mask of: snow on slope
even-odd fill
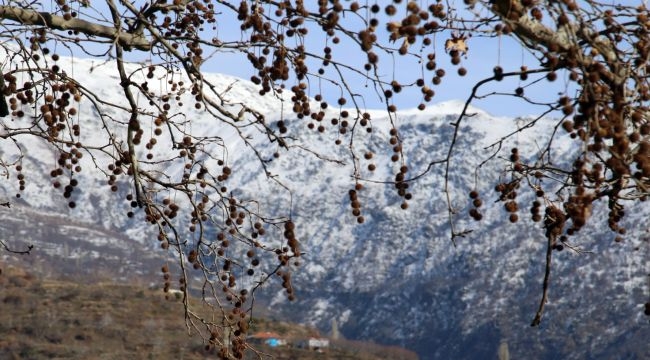
[[[306,130],[305,121],[290,117],[281,100],[272,96],[258,97],[256,86],[246,81],[212,73],[205,77],[225,90],[235,113],[240,103],[264,113],[270,124],[284,117],[292,135],[299,135],[302,144],[339,163],[324,161],[297,147],[268,163],[268,168],[290,190],[293,207],[288,208],[288,191],[268,180],[261,170],[261,164],[236,133],[186,102],[177,116],[191,120],[185,130],[206,136],[220,136],[229,150],[229,160],[238,170],[228,184],[240,197],[258,198],[270,214],[293,214],[305,254],[302,267],[296,272],[296,286],[300,302],[287,308],[290,314],[302,314],[297,320],[312,323],[326,330],[331,318],[338,318],[344,335],[396,343],[418,350],[423,358],[491,358],[500,340],[508,339],[513,357],[529,357],[532,348],[543,358],[583,358],[589,350],[595,357],[613,348],[627,350],[646,329],[638,306],[643,300],[643,267],[647,268],[648,208],[630,208],[628,242],[614,245],[605,224],[594,224],[582,230],[576,244],[593,253],[579,254],[565,251],[554,256],[554,281],[542,330],[530,330],[528,326],[540,297],[544,242],[539,223],[508,224],[491,190],[505,163],[497,158],[476,172],[476,166],[497,150],[490,145],[532,120],[493,117],[477,108],[468,109],[473,115],[462,122],[450,173],[454,206],[459,209],[456,226],[476,230],[453,247],[450,241],[446,201],[441,190],[444,167],[437,165],[412,185],[413,198],[407,211],[399,209],[401,200],[390,186],[367,182],[359,194],[366,222],[359,226],[351,214],[347,191],[353,187],[353,162],[346,144],[337,148],[333,143],[339,135]],[[43,142],[25,140],[27,189],[21,201],[35,208],[60,213],[123,232],[135,240],[152,245],[152,229],[125,217],[127,184],[116,194],[109,192],[104,178],[89,170],[76,175],[83,186],[73,195],[79,206],[70,211],[58,191],[53,190],[47,175],[57,161],[55,155]],[[450,123],[456,121],[464,102],[452,101],[428,107],[425,111],[404,110],[391,120],[399,129],[410,174],[420,174],[430,163],[444,158],[453,133]],[[370,150],[376,154],[377,170],[371,173],[362,161],[361,174],[365,180],[390,181],[396,165],[387,160],[393,152],[388,144],[391,121],[382,111],[372,111],[373,134],[360,136],[354,148],[360,153]],[[74,66],[61,60],[62,69],[75,74],[102,99],[114,103],[122,102],[113,64],[98,65],[88,60],[74,60]],[[517,145],[522,154],[534,154],[545,140],[539,137],[556,124],[553,119],[542,119],[536,128],[513,135],[503,147],[504,152]],[[81,107],[82,142],[101,146],[105,133],[96,117],[86,115]],[[487,209],[480,225],[467,220],[467,192],[477,185]],[[556,143],[559,162],[576,147],[565,135]],[[173,163],[164,171],[168,176],[180,177],[183,163]],[[2,182],[4,194],[11,197],[16,191],[16,181]],[[82,166],[91,170],[96,166],[89,157],[84,157]],[[279,149],[260,146],[260,150],[268,157]],[[4,142],[0,148],[4,157],[13,150]],[[3,124],[16,125],[16,121],[4,119]],[[608,329],[610,337],[596,337]],[[253,141],[263,141],[251,131]],[[119,113],[107,109],[107,113],[119,117]],[[164,153],[165,145],[155,149]],[[131,64],[131,70],[143,65]]]

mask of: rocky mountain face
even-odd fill
[[[483,165],[476,174],[476,166],[492,153],[485,146],[502,137],[513,123],[524,119],[499,119],[480,112],[463,127],[451,165],[452,201],[458,211],[454,227],[474,230],[453,245],[451,241],[445,194],[441,191],[444,168],[434,166],[429,173],[412,184],[413,197],[406,212],[399,207],[401,200],[390,186],[370,184],[358,193],[366,221],[359,226],[351,215],[345,186],[341,183],[339,190],[324,189],[295,195],[300,200],[296,214],[308,225],[303,240],[308,254],[296,284],[301,300],[288,311],[306,321],[325,327],[333,317],[337,320],[344,335],[391,342],[416,350],[423,359],[449,358],[460,359],[494,358],[501,343],[506,343],[512,358],[569,359],[592,358],[643,358],[649,355],[645,340],[650,333],[647,319],[642,312],[642,304],[648,296],[647,274],[649,254],[649,208],[644,206],[630,207],[625,225],[630,230],[624,243],[616,243],[606,224],[606,202],[602,202],[594,211],[602,216],[569,241],[581,252],[566,249],[554,253],[550,293],[542,325],[538,328],[529,327],[541,298],[546,242],[541,224],[530,221],[531,193],[519,197],[520,221],[513,225],[492,187],[497,183],[505,161],[498,159]],[[448,124],[456,119],[460,104],[446,103],[426,114],[403,114],[399,127],[410,167],[417,175],[433,161],[443,158],[453,130]],[[294,163],[290,178],[317,184],[335,183],[331,171]],[[544,127],[553,125],[550,120],[533,132],[512,138],[503,149],[517,147],[522,154],[532,154],[543,140]],[[484,218],[477,224],[466,215],[471,205],[467,193],[475,186],[481,190]],[[557,139],[557,163],[576,149],[567,137]],[[378,157],[391,155],[380,151],[389,139],[385,133],[373,138],[367,147],[377,149]],[[323,208],[333,217],[322,218]]]
[[[454,128],[448,124],[456,120],[462,104],[457,101],[434,105],[424,111],[403,111],[391,120],[381,112],[373,113],[372,134],[357,131],[354,144],[333,145],[339,135],[308,130],[305,120],[283,118],[291,135],[306,147],[295,147],[264,165],[285,187],[268,180],[258,158],[245,143],[225,130],[216,128],[208,115],[187,105],[182,108],[185,117],[192,120],[192,131],[220,134],[229,147],[234,172],[229,185],[239,198],[256,198],[268,214],[292,214],[304,255],[293,277],[299,300],[288,306],[278,283],[268,287],[260,296],[267,298],[276,315],[329,330],[334,319],[344,337],[399,345],[417,351],[422,359],[471,359],[496,358],[497,349],[505,343],[512,358],[565,359],[606,358],[633,359],[650,358],[647,342],[650,328],[641,306],[648,298],[650,206],[629,206],[624,224],[629,229],[623,243],[613,243],[614,235],[607,228],[604,202],[594,209],[594,221],[569,241],[577,250],[554,252],[549,299],[541,327],[529,327],[541,297],[546,242],[541,225],[528,219],[532,195],[522,191],[519,201],[520,222],[511,225],[493,188],[503,174],[504,158],[516,146],[524,158],[537,152],[556,121],[545,120],[503,142],[502,154],[483,164],[498,148],[491,145],[531,120],[494,117],[477,109],[462,123],[450,166],[450,189],[456,229],[472,230],[452,244],[444,182],[444,165],[431,164],[446,157]],[[165,255],[155,251],[155,229],[125,215],[130,208],[124,198],[130,187],[127,182],[116,192],[109,191],[105,177],[92,169],[101,159],[83,158],[86,170],[75,176],[81,186],[72,194],[77,206],[71,210],[48,176],[57,157],[43,141],[24,137],[21,144],[26,190],[16,199],[17,180],[9,178],[0,183],[1,194],[12,202],[12,209],[0,209],[3,237],[9,244],[34,243],[36,251],[63,259],[71,274],[101,263],[116,273],[144,273]],[[271,125],[282,118],[282,102],[269,96],[259,98],[252,83],[211,74],[213,81],[230,90],[225,96],[246,100],[246,105],[264,113]],[[75,60],[76,75],[86,72],[97,95],[118,101],[118,81],[112,81],[110,69],[95,68],[87,61]],[[374,160],[358,162],[364,187],[357,192],[365,221],[360,225],[352,214],[348,192],[354,187],[353,174],[355,161],[350,152],[351,145],[360,154],[371,150]],[[389,182],[401,164],[409,166],[408,176],[423,175],[409,185],[412,196],[405,211],[399,207],[403,201]],[[101,142],[101,125],[83,111],[79,122],[88,142]],[[390,162],[393,146],[389,144],[391,121],[396,125],[403,144],[405,164]],[[556,135],[555,164],[560,164],[577,148],[566,135]],[[468,194],[473,188],[481,191],[483,220],[475,223],[467,214],[471,204]],[[0,146],[1,156],[10,157],[16,152],[5,139]],[[276,148],[264,148],[264,139],[255,138],[263,155],[271,157]],[[164,170],[169,174],[182,173],[181,165]],[[371,161],[377,167],[373,172],[366,169]]]

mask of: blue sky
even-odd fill
[[[457,74],[457,66],[453,66],[443,47],[448,34],[438,34],[434,44],[426,49],[424,54],[431,52],[434,45],[438,67],[446,69],[446,74],[441,84],[437,86],[430,84],[434,72],[425,71],[423,76],[422,66],[414,57],[388,56],[377,51],[381,58],[379,62],[379,73],[387,81],[392,80],[393,74],[400,79],[407,79],[411,82],[421,76],[436,93],[431,103],[455,99],[466,100],[476,82],[492,75],[494,66],[498,64],[506,71],[517,71],[524,62],[531,70],[538,63],[517,42],[510,38],[470,38],[468,42],[470,50],[460,64],[468,69],[467,75],[462,77]],[[315,52],[319,51],[327,44],[332,48],[334,58],[361,69],[365,61],[365,55],[360,50],[358,45],[344,41],[337,45],[326,42],[326,37],[315,29],[305,40],[306,47]],[[475,101],[477,106],[495,115],[515,116],[539,113],[542,108],[533,106],[511,96],[497,96]],[[241,54],[220,54],[202,64],[202,69],[212,72],[226,73],[247,79],[256,72]],[[364,79],[348,73],[345,78],[357,93],[362,93],[366,108],[379,109],[387,107],[370,84]],[[526,94],[555,99],[559,98],[558,92],[564,91],[562,83],[559,79],[555,85],[545,81],[527,89]],[[418,87],[411,91],[405,90],[392,99],[399,109],[416,108],[423,100]],[[480,94],[495,92],[513,93],[516,88],[522,85],[518,78],[508,78],[499,83],[492,83],[481,88]],[[311,95],[321,92],[333,103],[339,97],[340,89],[323,81],[319,85],[317,80],[311,82],[312,87]],[[219,36],[224,39],[228,38],[239,39],[241,34],[236,23],[222,23],[219,28]],[[388,37],[388,33],[381,27],[377,32],[379,37]],[[314,73],[321,65],[315,61],[309,68]],[[223,28],[238,28],[235,32],[224,33]],[[327,75],[337,76],[331,68],[325,68]],[[296,82],[289,80],[287,88]],[[412,49],[417,51],[419,45],[413,45]]]
[[[468,40],[469,50],[467,57],[463,57],[461,65],[468,69],[467,75],[462,77],[457,74],[457,67],[451,64],[449,55],[444,51],[444,41],[449,38],[449,33],[437,34],[433,45],[426,48],[422,54],[430,53],[435,47],[437,67],[446,69],[446,74],[441,84],[437,86],[431,84],[432,72],[425,71],[422,77],[422,66],[414,57],[390,56],[377,51],[380,56],[379,71],[384,80],[390,81],[394,76],[399,79],[407,79],[412,82],[421,76],[436,93],[431,103],[455,99],[466,100],[470,94],[472,87],[480,80],[492,76],[494,66],[499,65],[507,72],[516,71],[523,65],[527,65],[529,69],[534,69],[538,62],[512,38],[504,36],[500,38],[487,38],[473,37]],[[526,88],[527,84],[544,75],[531,75],[527,83],[522,83],[518,77],[510,77],[501,82],[493,82],[483,86],[478,93],[482,95],[494,92],[512,94],[517,87],[525,86],[525,95],[530,96],[538,101],[555,101],[564,93],[570,91],[567,81],[560,76],[553,84],[544,80]],[[476,100],[475,105],[494,115],[514,116],[539,114],[549,108],[544,106],[534,106],[512,96],[496,95]],[[308,49],[315,52],[321,51],[326,44],[333,49],[334,58],[361,69],[365,61],[365,55],[360,51],[359,46],[342,38],[341,44],[335,45],[327,42],[325,35],[316,28],[304,41]],[[226,73],[247,79],[256,72],[242,55],[220,54],[205,63],[202,68],[208,71]],[[387,107],[369,82],[348,72],[346,79],[356,92],[361,93],[366,107],[370,109],[379,109]],[[406,90],[394,97],[393,100],[399,109],[416,108],[423,100],[418,87],[411,91]],[[242,35],[237,22],[225,21],[229,17],[224,17],[218,28],[220,39],[240,39]],[[311,95],[321,92],[333,103],[339,97],[340,89],[323,82],[312,81]],[[388,38],[388,33],[382,24],[377,31],[379,39]],[[313,73],[320,67],[320,63],[312,63],[310,69]],[[338,76],[329,68],[325,68],[326,75]],[[418,52],[420,44],[412,45],[411,50]],[[296,82],[289,80],[287,88]],[[235,31],[224,31],[234,27]],[[354,18],[345,20],[353,22]],[[401,40],[397,41],[398,48]],[[382,21],[388,20],[380,17]]]
[[[425,71],[422,77],[422,66],[414,57],[386,56],[380,52],[379,72],[383,79],[389,81],[395,78],[412,82],[421,76],[436,93],[431,103],[455,99],[466,100],[476,82],[492,75],[493,67],[499,64],[505,72],[517,71],[522,64],[534,69],[538,62],[511,37],[493,38],[483,38],[473,37],[468,40],[469,50],[467,57],[463,57],[461,65],[468,69],[467,75],[462,77],[457,74],[457,66],[452,66],[449,56],[444,52],[444,42],[449,36],[448,32],[436,35],[434,44],[425,49],[424,54],[431,52],[435,46],[437,67],[446,69],[446,74],[441,84],[437,86],[431,84],[432,72]],[[521,99],[511,96],[495,95],[473,102],[476,106],[494,115],[514,116],[539,114],[548,107],[530,105]],[[202,66],[203,71],[223,73],[248,79],[256,72],[242,54],[225,53],[221,52],[205,62]],[[542,81],[525,88],[525,95],[530,96],[538,101],[556,101],[562,93],[569,91],[566,80],[561,78],[553,83]],[[241,32],[232,12],[225,8],[222,15],[218,15],[217,31],[208,30],[205,36],[217,36],[224,41],[248,38],[247,34]],[[363,102],[361,106],[370,109],[381,109],[386,107],[370,83],[348,72],[345,79],[352,86],[354,91],[363,95]],[[334,58],[361,69],[365,61],[365,56],[356,45],[346,40],[337,45],[328,44],[332,47]],[[482,87],[478,95],[482,95],[494,92],[512,94],[517,87],[526,85],[515,76],[498,83],[493,82]],[[415,108],[422,102],[422,96],[418,88],[403,91],[392,99],[399,109]],[[311,84],[311,96],[321,93],[334,104],[341,93],[339,88],[313,78]],[[318,54],[327,43],[326,37],[317,29],[311,29],[310,35],[304,39],[308,49]],[[129,54],[131,60],[149,60],[149,55],[140,53]],[[377,31],[379,37],[388,38],[383,24]],[[314,62],[309,65],[312,72],[316,72],[320,64]],[[338,76],[330,68],[326,68],[326,76]],[[289,87],[296,83],[291,78],[285,86]],[[418,52],[419,45],[415,44],[410,49]],[[350,17],[344,20],[356,24],[354,19]],[[532,75],[527,83],[531,82],[537,77]],[[379,16],[382,22],[388,18]],[[98,6],[102,2],[96,2],[93,6]],[[74,56],[83,56],[80,52]],[[397,40],[397,48],[401,40]]]

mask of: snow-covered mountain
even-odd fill
[[[501,342],[507,343],[512,358],[569,359],[598,358],[649,359],[648,339],[650,327],[641,310],[649,291],[647,282],[650,208],[641,206],[628,208],[626,242],[616,244],[604,221],[587,226],[571,241],[586,252],[555,252],[550,295],[541,327],[529,327],[541,296],[545,241],[540,224],[528,220],[528,205],[522,194],[521,222],[510,224],[493,189],[506,162],[496,158],[475,170],[496,148],[485,148],[526,123],[526,119],[497,118],[477,109],[469,109],[475,115],[463,121],[450,168],[451,196],[458,213],[453,222],[457,228],[474,230],[452,246],[443,181],[444,166],[435,165],[409,187],[412,196],[407,211],[400,208],[402,201],[392,185],[380,183],[392,180],[398,166],[389,159],[393,153],[389,132],[393,123],[398,129],[410,175],[424,173],[431,163],[445,158],[454,129],[449,124],[457,119],[463,103],[455,101],[430,106],[426,111],[406,110],[389,119],[384,112],[373,111],[372,134],[356,133],[354,146],[357,153],[374,152],[375,171],[366,170],[370,161],[360,160],[364,188],[357,192],[365,222],[360,225],[351,213],[348,191],[353,188],[354,163],[348,143],[333,145],[339,134],[308,130],[305,120],[289,118],[281,100],[270,95],[259,97],[255,84],[215,73],[205,77],[228,91],[223,95],[233,103],[241,103],[264,114],[269,125],[284,119],[290,134],[308,149],[296,146],[274,158],[277,148],[265,147],[263,138],[250,137],[269,160],[266,167],[287,189],[267,179],[257,155],[230,128],[217,126],[211,116],[187,103],[183,105],[182,116],[192,120],[185,131],[224,138],[233,166],[237,168],[228,184],[240,198],[256,198],[267,213],[284,215],[291,211],[305,256],[293,279],[299,301],[286,306],[275,306],[287,300],[271,286],[266,294],[279,315],[327,329],[335,318],[344,337],[401,345],[417,351],[425,359],[494,358]],[[48,176],[57,158],[44,141],[24,137],[22,167],[27,189],[11,202],[25,214],[48,213],[70,228],[67,218],[104,231],[116,232],[137,243],[127,254],[138,257],[156,245],[154,229],[125,215],[130,208],[125,196],[130,190],[127,182],[116,192],[109,191],[105,176],[89,169],[105,167],[100,158],[82,157],[80,165],[87,169],[74,176],[81,185],[72,193],[77,206],[71,210]],[[97,66],[88,60],[75,59],[74,76],[106,102],[120,103],[119,81],[110,64]],[[534,154],[554,120],[543,120],[537,126],[510,138],[502,147],[506,153],[515,145],[522,154]],[[81,113],[82,142],[101,146],[103,129],[92,113]],[[467,193],[476,187],[482,192],[484,219],[478,224],[466,216],[470,203]],[[569,138],[560,136],[556,141],[558,162],[575,148]],[[4,197],[11,198],[18,192],[15,178],[0,183]],[[16,156],[12,143],[1,141],[0,157]],[[166,175],[182,174],[182,162],[165,169]],[[107,237],[103,235],[86,237],[90,243]],[[7,220],[7,211],[0,211],[0,216]],[[7,117],[2,124],[13,125]]]

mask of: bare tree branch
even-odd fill
[[[116,28],[102,25],[92,22],[75,18],[66,19],[63,17],[46,12],[40,12],[33,10],[12,6],[0,5],[0,18],[15,21],[22,24],[29,25],[36,25],[45,26],[52,29],[63,30],[72,30],[81,32],[90,36],[95,36],[118,41],[123,46],[127,49],[133,48],[144,51],[149,51],[152,47],[152,42],[141,33],[128,33]]]

